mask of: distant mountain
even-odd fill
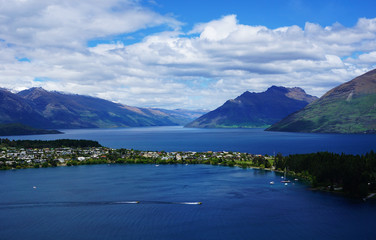
[[[0,123],[21,123],[26,124],[29,122],[33,123],[33,127],[40,128],[50,127],[47,119],[46,119],[41,115],[35,111],[33,103],[13,93],[6,89],[0,89]]]
[[[264,92],[258,93],[245,92],[234,100],[229,100],[220,107],[204,115],[192,122],[186,125],[186,127],[213,128],[238,128],[261,127],[266,127],[280,120],[290,114],[301,109],[311,102],[318,98],[306,94],[303,89],[295,87],[296,88],[289,88],[273,86]]]
[[[168,115],[174,118],[174,121],[180,125],[184,125],[205,114],[209,111],[200,109],[196,110],[178,109],[171,110],[157,108],[152,110],[159,111]]]
[[[147,108],[138,108],[120,104],[98,98],[73,94],[67,94],[54,91],[47,91],[42,88],[32,88],[15,94],[4,89],[0,89],[0,123],[22,123],[34,127],[47,129],[54,128],[99,128],[122,127],[156,126],[179,125],[185,124],[191,121],[200,114],[195,113],[188,110],[167,110]]]
[[[4,136],[23,135],[32,135],[39,134],[37,135],[44,134],[62,134],[62,132],[55,130],[37,129],[32,127],[17,123],[10,123],[8,124],[0,124],[0,136]]]
[[[267,129],[269,131],[307,132],[336,133],[376,133],[376,69],[364,74],[329,91],[317,101],[310,104],[300,111],[293,114],[284,119]]]

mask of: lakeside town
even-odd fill
[[[148,163],[163,164],[178,163],[195,164],[199,163],[208,164],[238,165],[245,164],[256,167],[265,168],[273,168],[273,157],[236,152],[225,152],[227,151],[215,152],[210,151],[204,152],[195,152],[191,151],[185,152],[146,151],[128,149],[113,149],[105,147],[93,147],[75,148],[71,147],[49,148],[28,148],[4,147],[0,149],[0,169],[16,169],[32,167],[38,168],[41,167],[60,166],[101,163]]]

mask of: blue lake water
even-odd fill
[[[167,127],[122,128],[112,129],[89,129],[61,130],[66,134],[50,135],[16,136],[7,137],[11,139],[36,139],[47,140],[63,138],[76,139],[86,139],[95,140],[104,146],[115,148],[122,148],[142,150],[186,151],[235,151],[252,153],[257,154],[267,154],[271,155],[279,152],[285,155],[297,153],[308,153],[322,151],[326,151],[340,153],[359,154],[363,154],[372,150],[376,151],[376,134],[371,135],[353,134],[323,134],[301,133],[267,132],[262,129],[210,129],[184,128],[180,126]]]
[[[338,196],[308,190],[306,185],[299,182],[286,186],[280,183],[280,175],[269,171],[205,165],[162,165],[158,167],[153,165],[96,165],[90,166],[65,167],[0,171],[0,239],[127,239],[202,240],[244,239],[374,239],[376,203],[348,199]],[[202,205],[182,204],[187,201],[192,202],[201,201]],[[140,201],[137,205],[127,201]],[[275,181],[275,185],[270,185],[269,181]]]
[[[0,171],[0,239],[141,239],[188,240],[253,239],[374,239],[376,203],[348,199],[330,194],[310,191],[305,184],[298,182],[285,186],[280,182],[281,178],[277,173],[259,170],[203,165],[162,165],[158,167],[151,165],[97,165],[91,166],[65,167]],[[280,152],[285,154],[325,151],[341,153],[363,154],[371,150],[376,150],[376,135],[346,135],[266,132],[261,129],[196,129],[177,127],[149,127],[139,128],[62,130],[65,134],[53,135],[15,136],[7,138],[14,139],[35,139],[48,140],[65,138],[95,140],[106,147],[146,150],[185,151],[235,151],[259,154],[271,154]],[[182,204],[184,202],[199,202],[203,205]],[[140,201],[137,205],[132,201]],[[270,185],[273,180],[276,184]]]

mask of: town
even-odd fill
[[[247,167],[272,168],[273,158],[268,156],[256,155],[245,153],[220,151],[222,152],[214,152],[210,151],[204,152],[195,152],[191,151],[187,152],[144,151],[129,149],[113,149],[105,147],[93,147],[75,148],[71,147],[51,148],[26,148],[4,147],[0,149],[0,169],[17,169],[34,167],[35,168],[43,167],[64,166],[92,164],[117,163],[138,163],[161,164],[205,164],[235,166],[235,165]]]

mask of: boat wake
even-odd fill
[[[104,205],[116,205],[139,204],[168,204],[191,205],[200,205],[203,203],[201,202],[177,202],[157,201],[99,201],[95,202],[36,202],[14,203],[0,203],[0,209],[15,208],[23,208],[46,207],[72,207],[83,206]]]
[[[194,205],[200,205],[203,203],[201,202],[175,202],[172,204],[179,204]]]
[[[112,202],[115,204],[137,204],[141,202],[139,201],[122,201],[118,202]]]
[[[200,205],[203,203],[201,202],[177,202],[159,201],[127,201],[123,202],[113,202],[116,204],[173,204],[190,205]]]

